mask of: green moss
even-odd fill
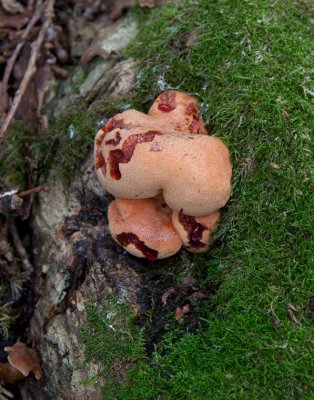
[[[0,189],[5,188],[10,188],[14,187],[19,189],[23,189],[25,184],[26,162],[25,157],[25,138],[29,134],[29,130],[25,129],[21,124],[17,123],[11,129],[2,143],[0,140],[0,169],[1,173],[0,182]]]
[[[16,318],[15,317],[11,315],[9,308],[5,305],[1,305],[0,308],[0,337],[5,340],[7,339],[9,335],[9,331],[10,327],[14,322]],[[4,284],[8,284],[5,281]]]
[[[120,318],[116,335],[109,326],[108,312],[114,311],[116,304],[109,302],[102,308],[89,308],[89,321],[83,332],[90,360],[95,359],[103,363],[105,381],[104,398],[129,400],[138,399],[197,400],[218,399],[313,399],[314,387],[313,377],[314,361],[312,355],[314,331],[309,305],[313,285],[314,165],[312,132],[314,127],[312,98],[313,60],[313,39],[311,35],[310,10],[313,5],[311,1],[229,0],[183,0],[149,12],[136,9],[142,23],[137,41],[129,53],[137,59],[142,69],[138,76],[136,101],[146,107],[162,90],[176,88],[194,94],[199,98],[203,116],[212,134],[223,139],[230,147],[234,168],[233,195],[223,214],[221,226],[215,237],[222,243],[209,254],[189,256],[187,268],[205,281],[212,278],[223,281],[212,300],[211,308],[203,307],[200,311],[202,325],[195,335],[178,333],[170,326],[150,360],[141,362],[143,356],[142,337],[134,324],[134,318]],[[106,114],[111,104],[99,104],[99,108],[90,109],[84,104],[69,111],[51,130],[46,144],[37,148],[46,168],[51,165],[62,175],[71,176],[92,145],[96,121]],[[116,367],[121,361],[132,364],[123,385],[116,383]],[[73,127],[74,133],[72,140],[67,133]],[[119,110],[116,103],[112,112]]]
[[[81,334],[85,344],[87,357],[86,362],[93,360],[101,364],[102,370],[99,375],[90,378],[89,383],[93,383],[100,378],[102,383],[102,389],[104,394],[104,398],[115,398],[120,387],[124,385],[127,378],[128,373],[134,366],[138,362],[146,359],[144,347],[143,332],[135,324],[135,313],[128,305],[120,302],[113,296],[100,304],[94,305],[90,305],[87,309],[88,317],[88,321],[82,330]]]
[[[112,99],[107,98],[97,101],[91,105],[85,104],[84,99],[67,107],[67,111],[63,113],[52,122],[48,130],[44,133],[46,140],[36,144],[32,147],[41,163],[42,171],[47,174],[56,175],[61,178],[65,183],[70,183],[74,175],[79,168],[93,146],[95,134],[99,128],[106,120],[119,111],[119,108],[125,100],[120,98]]]
[[[66,112],[61,113],[58,117],[51,121],[48,129],[38,135],[34,135],[30,128],[26,127],[19,123],[15,123],[6,135],[6,140],[0,144],[0,166],[2,174],[0,181],[0,187],[17,187],[24,190],[25,184],[25,176],[27,172],[25,156],[37,162],[42,177],[50,175],[50,179],[56,177],[61,178],[64,183],[69,184],[89,152],[92,149],[95,135],[100,126],[110,117],[126,108],[135,107],[140,108],[135,98],[131,96],[127,98],[106,98],[95,101],[90,105],[82,100],[68,106]]]
[[[314,329],[309,310],[309,302],[313,291],[314,161],[312,132],[314,127],[312,96],[313,90],[313,42],[311,34],[310,9],[314,4],[308,1],[273,2],[269,0],[233,1],[229,0],[199,1],[185,0],[154,10],[148,15],[146,11],[137,10],[143,21],[137,41],[129,53],[138,59],[142,69],[138,78],[138,90],[143,102],[149,102],[164,89],[175,88],[194,94],[199,98],[203,116],[213,135],[222,138],[230,147],[234,168],[233,195],[223,214],[221,227],[216,236],[222,244],[207,255],[189,257],[195,271],[204,270],[206,275],[223,281],[212,301],[212,307],[201,309],[203,326],[195,335],[188,334],[176,339],[170,331],[157,347],[150,364],[136,365],[129,375],[130,385],[119,392],[120,399],[197,399],[308,399],[313,397],[314,389],[313,373],[314,361],[312,354]]]

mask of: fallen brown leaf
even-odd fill
[[[139,0],[139,5],[142,7],[146,7],[151,8],[157,5],[158,1],[159,0]]]
[[[23,15],[11,15],[7,13],[0,6],[0,28],[12,28],[18,30],[19,30],[24,27],[27,23],[29,19],[27,16]]]
[[[190,304],[187,304],[181,307],[177,307],[175,311],[175,319],[178,321],[180,321],[184,315],[189,313],[191,311],[191,307]]]
[[[24,7],[20,3],[15,0],[0,0],[3,7],[5,11],[11,14],[16,14],[18,13],[23,14],[25,11]]]
[[[294,310],[288,309],[288,313],[290,318],[295,324],[299,326],[300,325],[301,325],[300,321],[297,319],[293,311]]]
[[[165,305],[166,307],[168,298],[171,294],[175,293],[176,289],[173,287],[169,287],[171,288],[168,288],[166,292],[162,295],[161,299],[163,304],[164,305]]]
[[[270,163],[271,168],[276,169],[280,169],[280,167],[277,163],[273,162]]]

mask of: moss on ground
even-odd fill
[[[83,99],[68,105],[67,110],[51,121],[48,129],[39,134],[34,134],[30,128],[26,127],[18,122],[14,124],[7,134],[5,142],[0,142],[0,168],[2,175],[0,179],[0,188],[16,187],[24,190],[26,175],[29,171],[27,165],[26,158],[35,162],[42,177],[59,178],[67,185],[72,181],[74,175],[92,148],[96,132],[111,116],[128,108],[136,107],[137,109],[141,107],[134,96],[123,98],[105,98],[97,100],[90,104],[86,103]]]
[[[135,325],[135,314],[129,305],[121,303],[113,295],[100,304],[94,305],[90,305],[87,310],[88,316],[88,321],[82,330],[81,335],[86,346],[87,361],[96,360],[102,365],[102,371],[97,375],[89,379],[88,383],[96,383],[102,382],[102,390],[104,394],[104,398],[111,399],[116,398],[118,391],[123,384],[128,371],[133,368],[133,364],[146,359],[143,336],[142,330]]]
[[[191,256],[192,260],[213,277],[224,280],[213,299],[213,308],[202,310],[202,327],[195,335],[187,334],[178,339],[170,332],[164,336],[163,341],[156,349],[149,365],[138,363],[128,376],[129,386],[120,389],[118,398],[123,399],[283,399],[311,399],[314,395],[314,359],[312,353],[314,343],[313,304],[311,297],[313,289],[314,242],[313,233],[314,220],[313,129],[313,38],[310,12],[313,4],[308,1],[294,1],[276,2],[268,0],[232,1],[185,0],[150,12],[138,11],[143,21],[137,41],[130,53],[138,59],[142,69],[138,81],[138,90],[143,102],[149,102],[164,89],[175,88],[197,95],[201,103],[202,113],[210,129],[210,133],[223,139],[230,147],[234,166],[233,193],[232,198],[225,210],[221,227],[218,235],[223,245],[213,250],[210,256]]]

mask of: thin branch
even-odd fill
[[[24,191],[18,192],[17,195],[22,198],[29,195],[33,193],[37,193],[43,190],[41,186],[40,186]]]
[[[53,12],[54,0],[47,0],[44,16],[44,22],[41,28],[36,41],[32,43],[32,47],[31,54],[24,77],[17,92],[16,93],[11,107],[6,117],[3,125],[0,131],[0,138],[3,137],[12,121],[25,92],[31,79],[36,71],[36,63],[39,53],[41,47],[46,35],[48,29],[51,23]]]

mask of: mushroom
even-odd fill
[[[35,350],[27,347],[25,344],[26,343],[18,342],[12,346],[3,348],[8,354],[8,362],[4,363],[0,363],[0,381],[7,383],[14,383],[28,376],[31,371],[34,374],[36,379],[38,380],[42,378],[42,369],[41,369],[39,356]]]
[[[207,251],[211,241],[211,235],[213,231],[217,228],[220,216],[220,212],[216,211],[209,215],[208,216],[196,217],[186,215],[181,211],[179,212],[173,212],[172,219],[174,225],[183,242],[183,246],[188,250],[192,252],[203,252]]]
[[[165,129],[169,134],[169,129],[177,132],[197,134],[207,134],[204,122],[199,116],[199,111],[198,102],[196,98],[183,92],[171,90],[163,93],[158,96],[149,110],[148,117],[154,120],[155,126],[159,126],[161,129]]]
[[[96,153],[96,170],[100,182],[107,191],[117,198],[132,199],[142,199],[154,197],[162,193],[168,206],[178,212],[182,209],[184,214],[195,216],[202,216],[207,215],[224,206],[229,198],[231,190],[231,167],[228,150],[221,140],[207,135],[177,134],[168,134],[162,131],[152,130],[140,132],[137,128],[129,131],[111,131]],[[120,141],[115,141],[116,135],[119,135]]]
[[[130,253],[141,258],[145,257],[151,261],[168,257],[178,252],[182,245],[182,240],[174,227],[171,218],[172,212],[160,196],[156,198],[140,200],[117,199],[110,203],[108,210],[109,229],[113,239]]]
[[[131,109],[118,114],[109,120],[98,132],[95,139],[95,163],[99,178],[101,179],[99,174],[106,175],[106,163],[101,150],[101,146],[106,138],[105,144],[110,145],[118,145],[122,139],[120,133],[122,131],[131,134],[131,130],[138,129],[145,131],[161,131],[178,134],[182,133],[203,134],[207,133],[204,122],[199,116],[198,101],[193,97],[183,92],[175,91],[167,91],[158,96],[147,114]],[[110,139],[107,138],[109,132],[113,132]]]
[[[176,239],[176,246],[163,251],[164,243],[158,242],[157,235],[173,235],[176,227],[176,234],[187,249],[195,252],[204,251],[209,247],[211,232],[216,228],[219,218],[219,209],[224,206],[230,197],[232,169],[228,149],[220,139],[207,135],[203,120],[199,118],[198,100],[188,94],[177,91],[168,91],[160,95],[154,102],[147,115],[135,110],[128,110],[113,117],[98,132],[95,139],[95,170],[103,188],[117,198],[109,207],[108,213],[110,230],[115,240],[131,253],[139,257],[145,256],[150,259],[167,257],[174,254],[174,248],[179,249],[182,243]],[[169,219],[169,211],[167,226],[172,228],[166,233],[164,223],[160,222],[161,215],[165,218],[160,205],[161,197],[169,209],[173,210],[173,224]],[[154,222],[152,226],[149,222],[151,218]],[[148,250],[154,250],[153,255]],[[139,234],[135,233],[135,227]]]

